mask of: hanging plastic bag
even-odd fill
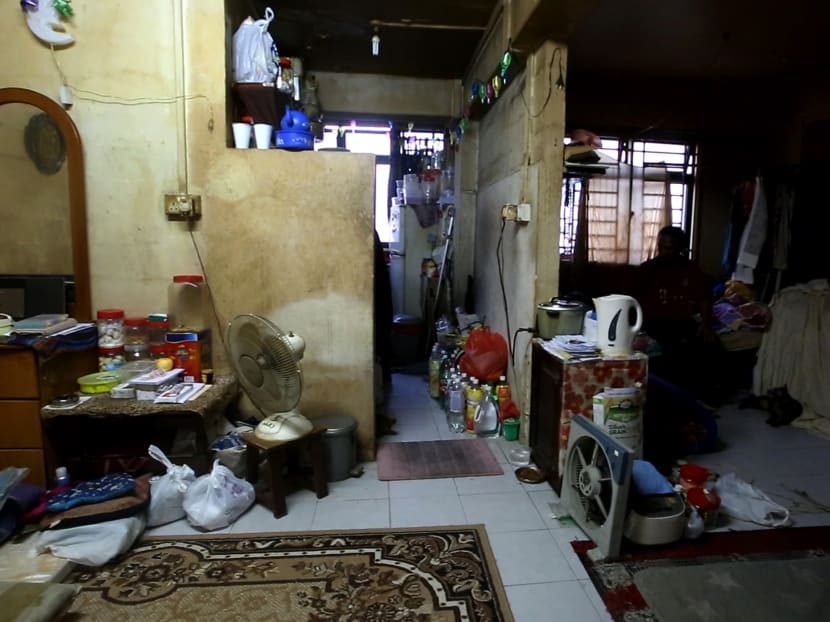
[[[738,478],[734,473],[729,473],[720,477],[716,482],[714,488],[721,500],[720,510],[730,516],[737,519],[771,527],[782,527],[790,524],[790,511],[771,500],[766,494],[751,484]]]
[[[232,471],[215,460],[211,472],[198,478],[188,489],[184,497],[183,506],[189,522],[194,526],[209,530],[221,529],[229,525],[251,506],[255,498],[254,488],[252,484],[235,476]]]
[[[460,367],[463,372],[482,381],[493,382],[499,380],[500,376],[504,375],[507,367],[508,357],[508,350],[507,343],[504,337],[497,333],[491,332],[487,326],[473,330],[467,340],[460,362]]]
[[[233,37],[233,73],[235,82],[248,83],[260,83],[275,82],[279,67],[277,63],[278,52],[273,39],[267,30],[274,17],[274,11],[268,6],[265,11],[265,19],[254,20],[250,17],[246,18],[238,28]]]
[[[166,474],[151,479],[151,490],[147,524],[151,527],[168,523],[181,519],[185,516],[183,501],[186,490],[195,481],[195,473],[188,465],[175,466],[157,446],[150,445],[148,451],[149,456],[166,466]]]

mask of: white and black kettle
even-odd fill
[[[614,294],[593,299],[596,310],[597,320],[597,345],[604,356],[630,356],[633,351],[633,340],[642,325],[643,314],[640,305],[632,296]],[[633,325],[630,317],[630,309],[637,311]]]

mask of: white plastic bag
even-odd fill
[[[142,513],[130,517],[86,525],[61,529],[51,529],[40,532],[34,544],[34,550],[37,554],[47,551],[57,557],[68,559],[79,564],[89,566],[100,566],[130,549],[137,538],[144,530],[146,522]]]
[[[278,65],[275,59],[277,55],[276,45],[268,31],[269,26],[274,17],[274,11],[268,6],[265,11],[265,19],[254,20],[250,17],[246,18],[238,28],[233,37],[233,65],[235,82],[252,83],[258,83],[275,82],[278,71]]]
[[[152,458],[164,464],[167,470],[165,474],[151,479],[151,492],[148,513],[148,526],[157,526],[179,520],[185,516],[183,505],[184,494],[188,488],[195,480],[195,474],[189,466],[185,465],[178,466],[173,464],[157,446],[150,445],[148,453]]]
[[[193,525],[208,530],[214,530],[224,528],[235,520],[254,502],[255,494],[253,485],[246,481],[237,477],[226,467],[215,460],[211,473],[201,476],[190,486],[185,494],[183,505],[189,522]]]
[[[775,502],[763,492],[751,484],[738,478],[734,473],[729,473],[720,477],[716,482],[714,488],[721,500],[721,510],[727,515],[737,519],[771,527],[782,527],[790,524],[790,511]]]

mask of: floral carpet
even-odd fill
[[[810,527],[734,532],[706,533],[697,541],[686,541],[659,547],[636,546],[626,541],[618,559],[593,562],[586,553],[595,545],[589,541],[574,541],[572,545],[613,619],[617,622],[651,622],[684,619],[680,614],[660,617],[641,592],[638,577],[657,571],[684,567],[732,563],[822,559],[830,559],[830,527]],[[777,598],[781,595],[771,589],[770,598]],[[662,575],[668,581],[668,571]],[[701,608],[701,620],[705,611]]]
[[[365,622],[493,622],[513,620],[483,525],[362,531],[185,536],[149,538],[138,543],[131,551],[101,568],[76,568],[64,581],[81,587],[64,620],[68,621],[198,621],[253,620]]]

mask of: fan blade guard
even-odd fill
[[[227,344],[231,363],[240,383],[254,404],[266,415],[289,411],[295,408],[299,402],[302,391],[302,373],[299,363],[299,358],[286,334],[268,319],[252,314],[244,314],[234,318],[229,325],[227,332]]]

